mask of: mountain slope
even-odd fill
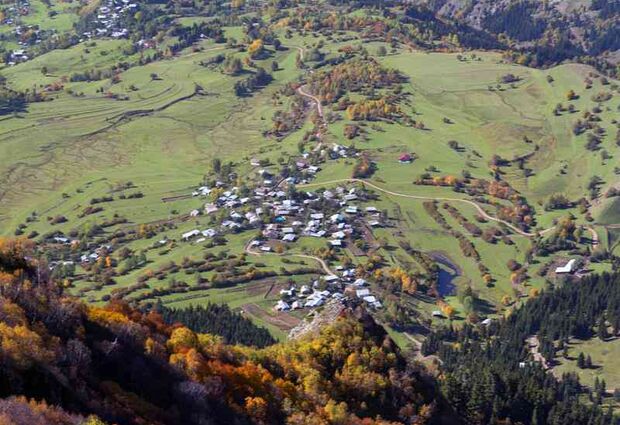
[[[386,424],[390,423],[419,424],[440,423],[439,415],[452,417],[428,379],[409,365],[384,330],[362,311],[349,312],[315,336],[259,350],[247,347],[227,345],[217,336],[196,333],[180,325],[169,326],[155,313],[143,314],[122,303],[113,303],[104,308],[87,306],[76,300],[63,296],[60,290],[45,280],[42,272],[28,258],[32,248],[26,241],[3,241],[0,245],[0,395],[0,407],[14,424],[34,423],[22,418],[34,418],[41,423],[55,423],[45,418],[57,415],[60,423],[84,423],[89,415],[96,415],[108,423],[129,424],[330,424]],[[41,400],[61,408],[52,408],[40,403],[28,403],[27,399]],[[26,399],[13,399],[16,394]]]

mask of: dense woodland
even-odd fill
[[[165,322],[170,324],[181,323],[195,332],[202,333],[208,333],[221,336],[226,344],[240,344],[262,348],[272,344],[276,342],[267,329],[257,326],[250,320],[238,313],[234,312],[225,304],[219,305],[210,303],[205,306],[201,305],[180,309],[170,309],[160,305],[156,306],[156,310],[161,314]]]
[[[538,336],[540,352],[551,366],[555,356],[566,346],[569,337],[588,339],[598,334],[605,338],[620,332],[620,274],[585,277],[579,281],[567,283],[561,288],[546,291],[530,301],[503,320],[495,322],[488,327],[465,325],[461,330],[445,329],[431,333],[423,346],[424,354],[438,354],[444,362],[441,367],[444,377],[442,387],[445,395],[457,411],[464,413],[470,423],[476,424],[518,422],[526,424],[616,424],[603,396],[596,394],[595,403],[584,404],[581,396],[592,391],[580,385],[577,375],[566,374],[558,381],[538,363],[533,361],[526,344],[527,337]]]

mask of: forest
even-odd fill
[[[171,309],[159,304],[155,306],[156,311],[161,314],[165,322],[170,324],[181,323],[197,333],[208,333],[222,336],[226,344],[240,344],[262,348],[276,342],[266,329],[255,325],[252,321],[233,311],[226,305],[220,305],[209,303],[205,306],[201,305],[180,309]]]
[[[501,420],[529,424],[608,424],[617,423],[604,397],[595,397],[598,403],[584,403],[582,396],[593,391],[581,385],[576,374],[565,374],[559,379],[548,373],[540,363],[533,361],[525,341],[532,336],[537,336],[541,353],[548,364],[553,364],[554,358],[568,342],[569,336],[585,340],[597,334],[616,335],[620,328],[620,274],[615,274],[594,275],[553,290],[544,291],[506,318],[486,326],[465,325],[461,329],[445,328],[431,333],[422,348],[426,355],[437,353],[443,361],[441,368],[443,376],[442,389],[446,397],[457,411],[463,412],[470,423],[497,423]]]

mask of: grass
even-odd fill
[[[257,63],[269,70],[273,59],[280,64],[273,83],[248,98],[235,98],[232,85],[239,79],[199,65],[201,61],[223,53],[244,57],[242,53],[205,40],[198,43],[201,51],[186,50],[176,57],[131,68],[119,74],[120,83],[107,80],[88,82],[64,82],[63,90],[48,95],[50,101],[31,104],[27,112],[1,119],[0,133],[0,235],[10,235],[35,210],[39,218],[27,226],[26,233],[70,232],[120,215],[129,221],[106,231],[134,228],[143,223],[171,220],[175,227],[150,240],[134,240],[126,246],[137,252],[147,249],[163,236],[178,240],[184,231],[213,227],[208,216],[182,222],[181,216],[206,202],[192,197],[164,203],[161,198],[190,194],[210,170],[213,157],[232,162],[241,182],[257,177],[249,158],[265,159],[274,164],[298,155],[298,143],[312,126],[309,122],[280,141],[264,136],[275,110],[285,110],[292,100],[277,93],[287,84],[301,79],[304,73],[295,67],[296,46],[311,46],[322,40],[327,57],[335,57],[343,43],[295,34],[284,42],[288,47]],[[538,150],[527,165],[535,173],[529,178],[517,166],[503,167],[503,178],[522,193],[537,210],[537,225],[548,228],[563,212],[544,212],[541,205],[552,193],[561,192],[574,199],[584,196],[589,179],[596,173],[609,185],[615,182],[613,159],[603,163],[599,153],[585,150],[585,136],[573,136],[570,126],[582,112],[596,106],[589,97],[603,88],[596,79],[591,90],[583,90],[583,78],[592,69],[581,65],[563,65],[546,71],[503,64],[497,53],[475,53],[480,60],[458,61],[453,54],[400,51],[377,59],[402,71],[409,78],[403,89],[412,95],[400,106],[415,119],[425,122],[426,130],[382,122],[365,124],[366,140],[344,140],[343,129],[350,121],[343,119],[330,123],[326,141],[355,146],[369,153],[379,168],[370,181],[389,190],[420,196],[464,198],[468,195],[445,188],[413,185],[413,181],[432,166],[440,170],[432,175],[461,175],[464,169],[475,177],[492,180],[488,162],[495,153],[509,159]],[[423,208],[423,201],[382,194],[372,205],[387,211],[393,226],[373,231],[389,245],[379,251],[388,264],[419,271],[420,267],[398,244],[404,240],[420,251],[444,251],[461,270],[456,290],[470,285],[487,304],[486,313],[503,314],[502,296],[514,296],[506,263],[511,258],[523,263],[531,242],[525,237],[513,236],[514,245],[490,244],[472,236],[447,214],[443,214],[451,227],[469,236],[495,280],[491,288],[483,283],[475,261],[463,256],[456,240],[436,224]],[[125,56],[129,40],[98,40],[55,51],[2,71],[10,86],[22,90],[43,87],[78,72],[109,69],[120,61],[135,62],[140,55]],[[270,322],[275,299],[256,294],[256,281],[233,288],[207,290],[161,297],[165,303],[176,307],[203,302],[226,302],[234,308],[256,303],[262,313],[249,315],[281,337],[285,334]],[[240,255],[246,242],[253,237],[255,231],[227,236],[226,247],[207,248],[202,244],[181,242],[163,256],[157,248],[148,251],[149,268],[156,269],[166,262],[202,258],[206,252]],[[316,183],[351,177],[354,159],[324,162]],[[145,268],[116,277],[116,284],[85,292],[85,298],[97,302],[116,289],[132,285]],[[553,116],[552,109],[572,87],[581,97],[573,103],[580,113]],[[594,217],[602,224],[618,223],[616,200],[601,205]],[[263,263],[268,271],[292,267],[279,256],[247,257],[249,264]],[[112,194],[116,197],[97,214],[79,218],[79,213],[95,198]],[[604,105],[600,125],[613,135],[611,121],[618,104],[617,96]],[[124,192],[143,192],[143,198],[121,200],[112,188],[131,181],[135,187]],[[312,250],[325,245],[325,240],[302,238],[289,251]],[[149,280],[150,289],[166,287],[170,277],[193,284],[193,277],[180,272],[161,281]],[[508,72],[522,77],[514,88],[504,84],[497,90],[497,79]],[[418,158],[411,164],[398,164],[397,157],[403,152],[415,152]],[[453,204],[472,223],[476,210],[469,205]],[[545,282],[531,270],[528,286],[540,288]],[[242,27],[228,27],[225,33],[242,40]],[[142,115],[118,122],[117,118],[130,111],[144,111]],[[435,306],[414,300],[418,309],[429,314]],[[68,222],[51,226],[47,218],[63,215]],[[185,17],[179,19],[185,26],[209,18]],[[180,100],[192,94],[197,84],[208,94]],[[74,292],[90,287],[93,283],[77,280]],[[459,312],[463,312],[457,296],[446,299]],[[612,136],[603,139],[603,147],[613,153]],[[448,147],[449,140],[457,140],[463,149],[458,152]],[[103,92],[129,97],[122,101],[104,96]],[[372,43],[368,50],[373,54],[380,43]],[[309,275],[291,277],[308,281]],[[310,259],[304,266],[317,267]],[[571,210],[583,224],[583,216]],[[483,229],[496,224],[477,224]],[[278,173],[278,165],[267,168]],[[606,270],[607,263],[595,267]]]
[[[571,340],[569,346],[568,355],[568,359],[560,358],[555,359],[562,364],[554,367],[553,371],[556,376],[560,376],[564,373],[571,372],[576,373],[579,377],[581,382],[589,387],[593,388],[595,378],[604,379],[606,383],[608,391],[612,392],[616,388],[620,388],[620,339],[615,339],[608,341],[602,341],[596,337],[586,341],[576,340]],[[594,368],[590,369],[579,369],[577,366],[577,358],[580,352],[591,356]]]

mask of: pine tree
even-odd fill
[[[580,352],[578,356],[577,363],[577,367],[581,369],[584,369],[585,367],[585,357],[583,353],[584,352]]]
[[[599,338],[601,341],[605,341],[609,336],[607,331],[607,327],[605,319],[602,315],[599,319],[597,326],[598,328],[597,334]]]

